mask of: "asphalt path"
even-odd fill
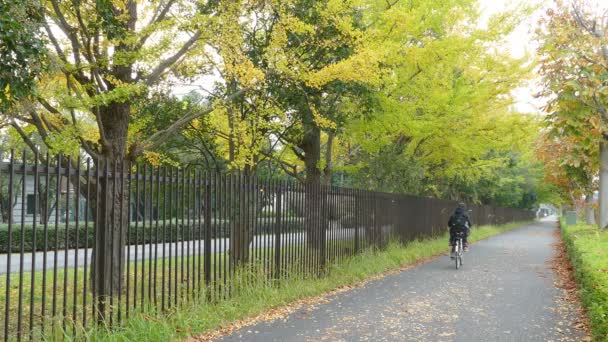
[[[554,285],[554,275],[550,265],[554,252],[556,222],[550,220],[533,224],[474,244],[464,258],[464,266],[458,271],[447,255],[416,267],[369,283],[362,287],[330,297],[328,301],[301,307],[287,317],[244,327],[218,341],[582,341],[585,334],[574,327],[579,318],[576,307],[562,298],[563,292]]]

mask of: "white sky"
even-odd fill
[[[528,55],[533,59],[538,45],[534,38],[534,31],[543,9],[539,9],[529,17],[524,19],[521,23],[507,39],[505,48],[510,52],[513,57],[520,58]],[[534,98],[534,93],[538,93],[539,89],[535,79],[528,81],[528,85],[517,89],[513,91],[513,95],[516,101],[515,109],[521,112],[534,113],[543,113],[542,108],[545,104],[543,100]],[[532,1],[520,0],[478,0],[482,13],[482,17],[486,18],[491,15],[518,5],[537,3],[542,5],[552,2],[549,0],[536,0]]]

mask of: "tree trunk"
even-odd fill
[[[123,274],[125,262],[124,253],[128,220],[128,194],[127,186],[121,178],[124,169],[121,164],[117,165],[113,162],[99,162],[98,169],[102,173],[97,189],[98,194],[97,200],[91,202],[93,214],[96,225],[95,237],[92,254],[91,281],[91,289],[96,296],[97,308],[100,320],[105,320],[108,301],[111,297],[119,295],[123,289]],[[115,169],[117,173],[113,174]]]
[[[251,173],[247,167],[244,177],[240,178],[237,184],[238,192],[238,196],[233,203],[233,207],[234,213],[232,217],[234,224],[234,228],[230,234],[230,251],[231,265],[237,267],[246,264],[249,260],[249,247],[253,240],[253,224],[257,219],[257,204],[254,198],[251,186],[252,182]]]
[[[304,120],[304,134],[300,146],[304,153],[304,160],[306,172],[306,181],[305,179],[306,193],[305,199],[306,205],[305,221],[306,229],[306,240],[309,246],[323,253],[325,242],[326,221],[322,211],[323,208],[322,203],[321,171],[319,169],[319,165],[321,154],[320,130],[312,120],[312,114],[307,120]],[[321,253],[319,257],[323,263],[324,258]]]
[[[588,225],[595,225],[596,223],[595,216],[595,212],[593,204],[594,191],[593,190],[593,178],[590,178],[588,183],[589,189],[588,187],[588,192],[585,197],[585,205],[586,217],[586,221]]]
[[[6,198],[5,196],[0,195],[0,213],[2,216],[2,223],[8,223],[8,219],[9,221],[11,207],[10,202],[8,199],[8,194]]]
[[[333,131],[328,134],[328,139],[326,147],[325,156],[325,166],[323,171],[324,175],[323,174],[324,178],[325,186],[331,186],[332,165],[331,164],[334,135]]]
[[[599,200],[599,227],[603,229],[608,228],[608,141],[603,141],[600,145],[600,172],[599,179],[600,177]]]
[[[50,206],[50,197],[51,195],[49,191],[50,190],[50,186],[46,184],[43,187],[41,180],[44,179],[41,175],[39,181],[40,186],[38,188],[38,196],[39,206],[38,204],[39,212],[39,216],[40,224],[45,224],[49,222],[50,216],[54,207]],[[51,179],[49,176],[49,180]]]
[[[586,223],[589,225],[594,225],[596,224],[595,217],[595,211],[593,205],[593,191],[590,191],[590,193],[586,195],[586,200],[585,198],[586,206],[585,204],[586,218]]]
[[[96,309],[98,313],[98,320],[105,320],[108,308],[108,304],[112,297],[119,295],[123,290],[125,258],[124,254],[128,221],[128,185],[123,178],[124,162],[125,158],[130,109],[130,105],[126,103],[113,103],[105,107],[100,108],[100,118],[106,142],[102,149],[101,159],[95,161],[98,172],[101,172],[99,182],[96,186],[96,200],[91,201],[91,208],[96,224],[96,237],[93,245],[91,275],[91,290],[95,295]]]

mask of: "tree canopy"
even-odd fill
[[[537,118],[513,111],[511,92],[530,76],[530,58],[514,59],[500,49],[504,39],[528,12],[521,8],[494,16],[485,27],[480,27],[477,1],[419,1],[331,0],[322,2],[306,0],[270,1],[153,1],[145,4],[132,0],[30,3],[39,7],[38,16],[13,16],[13,20],[32,29],[17,36],[6,35],[2,38],[22,46],[29,39],[40,43],[30,52],[45,58],[19,57],[29,74],[17,105],[2,114],[4,119],[12,121],[12,130],[35,149],[43,145],[53,153],[84,154],[101,161],[105,158],[198,166],[215,171],[242,170],[250,174],[292,177],[304,182],[343,185],[521,207],[532,207],[542,192],[541,168],[532,153],[539,127]],[[26,14],[34,8],[25,3],[12,9]],[[180,88],[189,89],[186,97],[175,92]]]

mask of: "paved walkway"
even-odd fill
[[[491,238],[472,246],[471,251],[465,255],[464,267],[457,271],[448,257],[444,256],[415,268],[369,283],[363,287],[336,295],[329,302],[302,308],[285,318],[240,329],[219,341],[580,341],[584,335],[573,327],[578,317],[574,308],[561,299],[562,291],[554,287],[554,276],[549,264],[553,254],[555,222],[546,221]]]

